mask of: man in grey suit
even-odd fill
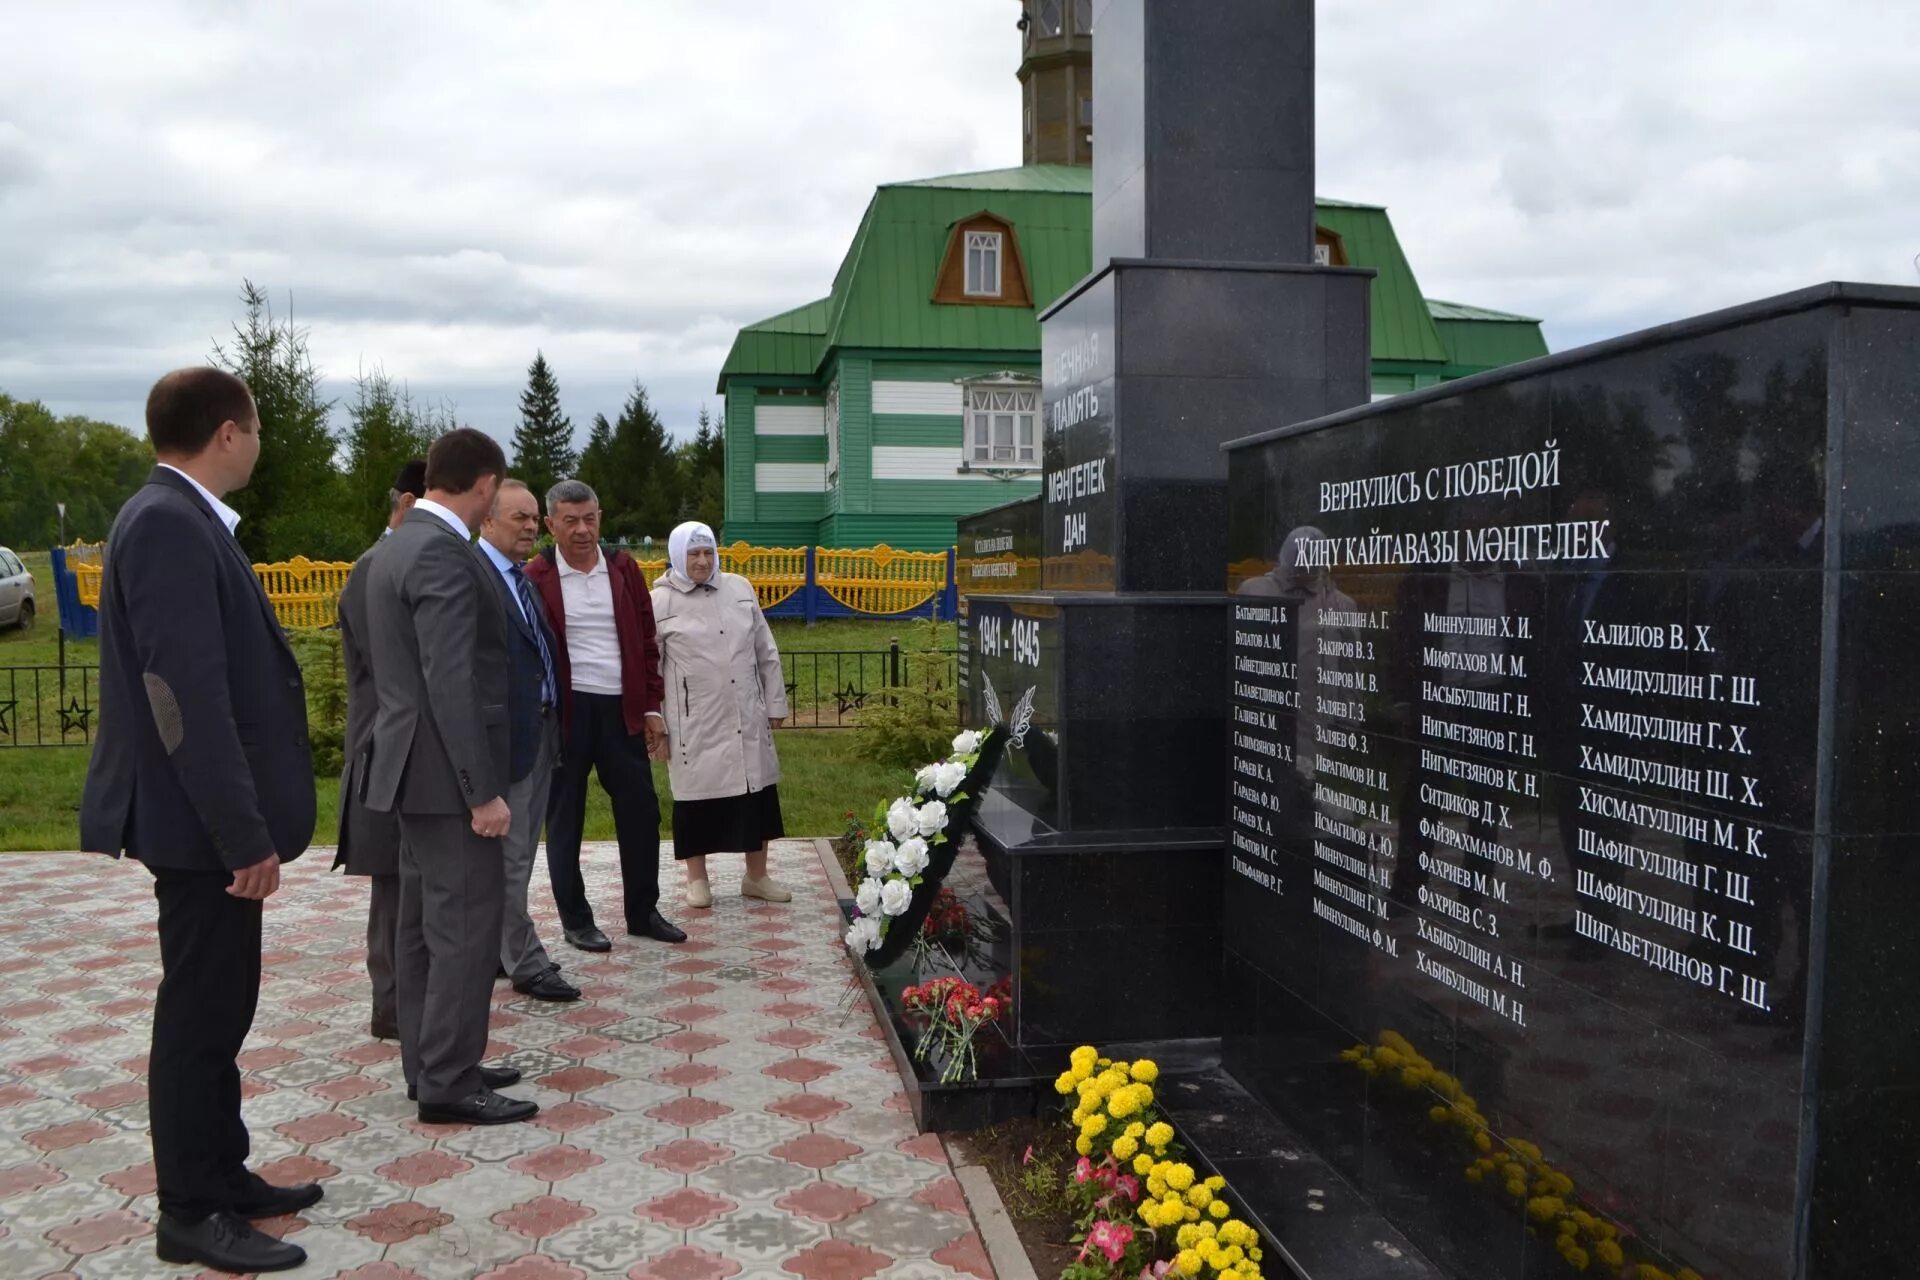
[[[481,527],[478,548],[492,571],[489,575],[509,627],[511,780],[508,796],[512,827],[504,843],[507,878],[500,961],[516,992],[546,1001],[565,1002],[579,999],[581,991],[564,979],[540,940],[528,910],[528,894],[558,748],[557,681],[554,657],[555,641],[542,607],[522,568],[533,548],[540,526],[539,501],[523,482],[509,478],[502,483],[492,511]]]
[[[402,833],[400,903],[396,945],[397,997],[404,1072],[425,1123],[499,1124],[528,1119],[538,1107],[493,1091],[518,1079],[518,1071],[488,1072],[481,1064],[501,934],[504,897],[503,839],[512,824],[506,797],[510,776],[508,638],[486,566],[469,540],[492,506],[506,462],[498,443],[477,429],[457,428],[436,439],[427,456],[426,493],[373,558],[367,572],[366,619],[378,706],[364,798],[371,811],[398,813]]]
[[[372,555],[401,523],[425,490],[425,459],[411,459],[401,467],[389,492],[389,520],[378,541],[356,561],[338,600],[337,612],[347,684],[346,757],[340,784],[337,851],[333,867],[371,880],[367,928],[367,967],[372,989],[371,1034],[378,1039],[399,1039],[394,954],[399,898],[399,823],[393,814],[369,811],[361,794],[366,783],[377,701],[370,660],[367,653],[366,572]]]

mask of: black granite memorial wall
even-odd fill
[[[1763,1280],[1920,1274],[1903,1222],[1920,1132],[1920,881],[1912,867],[1920,810],[1920,671],[1907,652],[1920,608],[1920,291],[1829,285],[1259,436],[1230,446],[1231,715],[1224,934],[1231,1005],[1224,1061],[1438,1265],[1471,1280],[1592,1273]]]

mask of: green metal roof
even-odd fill
[[[1495,368],[1547,355],[1548,349],[1538,319],[1462,304],[1428,300],[1428,304],[1448,353],[1449,364],[1467,370]]]
[[[1092,194],[1092,172],[1088,166],[1032,165],[1005,169],[948,175],[892,184],[899,187],[926,187],[958,190],[1040,192]]]
[[[1371,292],[1371,353],[1373,360],[1444,362],[1447,354],[1385,210],[1381,207],[1318,202],[1317,223],[1341,238],[1350,265],[1373,268],[1376,273]]]
[[[812,376],[835,348],[882,348],[937,351],[1037,351],[1041,342],[1035,316],[1091,271],[1092,169],[1081,166],[1026,166],[881,185],[874,193],[827,298],[742,329],[719,375],[720,392],[734,375]],[[1342,237],[1350,264],[1376,270],[1372,296],[1372,355],[1374,359],[1447,363],[1448,354],[1383,207],[1320,199],[1317,221]],[[985,209],[1012,223],[1029,275],[1036,309],[931,302],[934,280],[954,223]]]
[[[1538,324],[1540,319],[1469,305],[1428,298],[1426,302],[1430,313],[1436,321],[1478,321]]]
[[[743,328],[737,336],[721,372],[719,390],[724,393],[726,378],[738,373],[756,373],[766,375],[809,376],[818,367],[831,299],[823,298]]]

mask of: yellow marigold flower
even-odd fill
[[[1057,1093],[1064,1096],[1075,1092],[1076,1082],[1071,1072],[1065,1072],[1056,1078],[1054,1085]]]
[[[1508,1179],[1505,1184],[1505,1189],[1510,1196],[1517,1199],[1525,1198],[1527,1187],[1523,1180],[1517,1179]]]
[[[1590,1263],[1590,1257],[1587,1251],[1576,1244],[1569,1244],[1559,1251],[1566,1263],[1576,1271],[1586,1271]]]
[[[1105,1068],[1111,1065],[1112,1059],[1105,1057],[1099,1057],[1096,1059],[1098,1067]]]
[[[1084,1063],[1091,1067],[1097,1059],[1097,1050],[1091,1046],[1082,1045],[1074,1049],[1070,1054],[1070,1060],[1076,1067]]]
[[[1146,1177],[1153,1166],[1152,1158],[1144,1153],[1134,1157],[1133,1170],[1136,1176]]]
[[[1131,1159],[1138,1150],[1138,1144],[1135,1138],[1123,1134],[1112,1141],[1111,1153],[1116,1160],[1124,1162]]]
[[[1096,1112],[1087,1116],[1081,1123],[1081,1132],[1090,1137],[1098,1136],[1104,1132],[1108,1125],[1108,1117],[1103,1114]]]
[[[1350,1063],[1356,1063],[1366,1056],[1367,1050],[1363,1047],[1356,1046],[1342,1051],[1339,1056],[1342,1061]]]
[[[1217,1224],[1210,1222],[1203,1222],[1198,1224],[1197,1229],[1203,1237],[1212,1240],[1217,1239],[1218,1229]]]
[[[1257,1263],[1263,1260],[1263,1250],[1257,1246],[1248,1248],[1248,1257],[1252,1262]]]
[[[1145,1134],[1146,1126],[1143,1122],[1135,1121],[1127,1125],[1124,1131],[1124,1136],[1139,1139]]]
[[[1186,1198],[1189,1203],[1198,1208],[1205,1208],[1214,1198],[1212,1193],[1203,1185],[1197,1184],[1187,1189]]]
[[[1163,1179],[1157,1175],[1149,1175],[1147,1185],[1147,1190],[1150,1197],[1156,1200],[1162,1199],[1166,1191],[1166,1185]]]
[[[1158,1078],[1159,1069],[1154,1061],[1147,1059],[1133,1061],[1129,1069],[1130,1074],[1135,1081],[1148,1084],[1152,1083]]]
[[[1563,1201],[1554,1196],[1537,1196],[1527,1202],[1526,1208],[1528,1215],[1536,1221],[1544,1224],[1559,1216],[1565,1207]]]
[[[1164,1148],[1173,1140],[1174,1134],[1171,1126],[1164,1122],[1156,1122],[1147,1131],[1145,1137],[1149,1146],[1157,1148]]]
[[[1174,1260],[1174,1269],[1183,1276],[1197,1276],[1205,1264],[1199,1254],[1191,1248],[1182,1248]]]
[[[1491,1149],[1491,1137],[1482,1129],[1473,1134],[1473,1142],[1477,1150],[1485,1152]]]
[[[1370,1076],[1376,1075],[1380,1069],[1379,1064],[1371,1059],[1364,1059],[1357,1063],[1358,1068],[1366,1074]]]
[[[1603,1240],[1596,1243],[1593,1250],[1594,1255],[1604,1264],[1611,1267],[1617,1267],[1623,1262],[1623,1251],[1617,1243],[1611,1240]]]
[[[1207,1211],[1215,1219],[1226,1218],[1231,1211],[1229,1204],[1224,1200],[1214,1200],[1208,1207]]]
[[[1209,1190],[1216,1192],[1223,1190],[1226,1184],[1226,1180],[1222,1176],[1217,1175],[1206,1178],[1204,1184]]]
[[[1537,1161],[1541,1159],[1541,1149],[1535,1144],[1523,1139],[1514,1139],[1511,1143],[1514,1149],[1530,1160]]]
[[[1483,1170],[1477,1165],[1467,1167],[1464,1173],[1465,1178],[1471,1183],[1479,1183],[1483,1177]]]
[[[1139,1111],[1139,1103],[1130,1090],[1126,1089],[1114,1090],[1107,1100],[1107,1110],[1114,1118],[1122,1119]]]
[[[1180,1250],[1190,1250],[1199,1237],[1195,1228],[1190,1225],[1182,1225],[1175,1235],[1175,1243]]]
[[[1183,1163],[1176,1163],[1169,1167],[1164,1176],[1166,1185],[1176,1191],[1184,1192],[1195,1181],[1195,1174],[1191,1166]]]
[[[1220,1280],[1245,1280],[1238,1271],[1232,1269],[1228,1269],[1220,1272]]]
[[[1082,1134],[1076,1138],[1074,1146],[1077,1153],[1083,1156],[1090,1156],[1092,1149],[1090,1138],[1086,1134]]]
[[[1446,1106],[1436,1105],[1428,1109],[1428,1114],[1431,1120],[1437,1123],[1444,1123],[1448,1121],[1451,1112]]]
[[[1662,1269],[1650,1264],[1638,1264],[1635,1269],[1634,1274],[1635,1280],[1676,1280],[1676,1277],[1671,1276]]]

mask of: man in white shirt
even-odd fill
[[[587,951],[606,951],[612,943],[596,925],[578,865],[589,773],[596,772],[613,808],[622,874],[625,922],[628,934],[676,944],[687,936],[659,913],[660,811],[648,756],[665,732],[661,710],[664,693],[649,589],[638,566],[623,550],[605,554],[600,545],[600,509],[594,490],[578,480],[566,480],[549,491],[547,525],[557,544],[526,566],[556,634],[561,707],[562,751],[547,812],[547,867],[568,943]]]

